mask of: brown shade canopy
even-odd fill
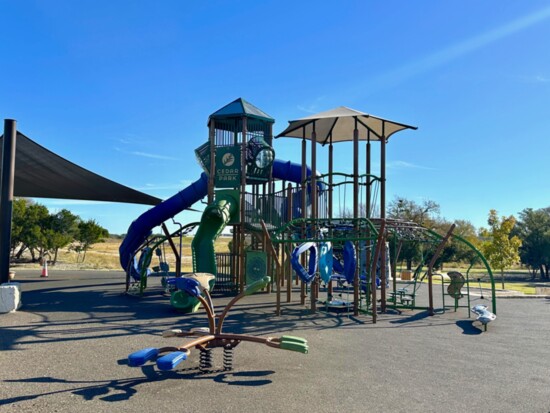
[[[14,196],[65,199],[90,200],[155,205],[162,203],[161,199],[146,194],[117,183],[83,168],[61,157],[36,143],[18,131],[17,133],[15,161]],[[0,151],[3,143],[3,136],[0,136]]]
[[[372,141],[377,141],[381,140],[383,136],[387,139],[395,133],[405,129],[418,129],[416,127],[378,117],[343,106],[323,112],[322,112],[296,120],[290,121],[288,127],[275,137],[289,137],[311,139],[313,128],[315,125],[316,141],[324,145],[330,142],[331,137],[333,142],[353,141],[354,130],[357,126],[360,140],[367,140],[367,136]]]

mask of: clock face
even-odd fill
[[[260,169],[264,169],[270,166],[273,162],[273,154],[272,150],[266,148],[261,150],[260,151],[256,156],[255,161],[255,166]]]

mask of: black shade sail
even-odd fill
[[[83,168],[61,157],[36,143],[18,131],[17,133],[15,163],[14,196],[27,197],[86,200],[155,205],[162,203],[160,199],[135,190],[110,180]],[[0,136],[0,151],[3,143],[3,136]]]

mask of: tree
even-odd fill
[[[504,270],[519,262],[519,249],[522,244],[519,237],[511,234],[516,222],[515,218],[512,216],[507,217],[503,216],[499,218],[496,210],[490,210],[488,221],[489,229],[481,229],[481,236],[486,239],[481,245],[482,251],[492,267],[500,270],[501,276],[502,289],[504,289]]]
[[[536,272],[540,271],[541,280],[549,280],[550,260],[550,208],[535,210],[528,208],[520,212],[518,221],[514,229],[514,233],[522,240],[522,244],[519,253],[522,263],[531,269],[533,278],[535,278]]]
[[[394,197],[396,198],[389,203],[387,217],[389,218],[415,222],[416,223],[429,228],[434,226],[440,211],[440,206],[436,202],[429,200],[424,200],[421,205],[414,201],[399,197]]]
[[[451,237],[444,248],[439,259],[437,260],[436,265],[442,269],[443,262],[465,262],[471,265],[478,257],[476,251],[471,248],[466,244],[455,238]],[[455,228],[452,234],[458,236],[475,246],[479,244],[479,240],[475,226],[470,222],[466,220],[454,220]],[[445,220],[437,222],[435,229],[441,234],[445,234],[449,229],[451,223]]]
[[[11,247],[12,254],[19,258],[24,251],[22,241],[22,235],[24,228],[25,216],[27,205],[28,200],[23,198],[15,198],[13,202],[12,217]],[[21,247],[17,253],[15,251],[18,246]]]
[[[467,241],[475,247],[480,247],[480,240],[478,236],[476,227],[469,221],[465,220],[455,220],[454,222],[456,226],[453,233],[459,236]],[[456,261],[462,261],[466,262],[471,263],[478,258],[477,253],[468,246],[462,243],[456,243],[461,246],[458,249],[456,257],[455,256]]]
[[[389,203],[388,208],[387,217],[391,219],[395,219],[407,221],[412,221],[426,227],[433,227],[437,219],[440,207],[435,201],[425,200],[421,205],[415,202],[404,198],[397,197]],[[414,262],[419,262],[422,258],[422,243],[414,240],[407,240],[401,244],[399,256],[405,260],[407,270],[411,270]]]
[[[53,252],[53,266],[56,263],[59,249],[69,245],[76,237],[79,232],[79,227],[80,217],[63,208],[62,210],[54,214],[50,215],[48,225],[46,236],[47,242],[47,250]]]
[[[45,240],[45,236],[43,228],[47,228],[47,221],[49,218],[49,212],[47,208],[41,204],[37,204],[30,200],[24,199],[19,199],[14,202],[14,206],[12,220],[12,247],[14,251],[19,245],[19,250],[15,255],[16,258],[20,258],[23,252],[28,249],[34,262],[38,259],[37,254],[41,254]]]
[[[82,262],[84,262],[86,255],[87,250],[91,248],[92,245],[96,243],[103,242],[109,235],[108,231],[104,228],[99,225],[94,219],[89,219],[91,220],[80,222],[78,225],[78,233],[76,237],[77,243],[73,249],[79,253],[83,252]]]

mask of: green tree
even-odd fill
[[[431,228],[436,224],[440,208],[436,202],[427,200],[420,204],[414,201],[399,197],[397,197],[388,204],[387,218],[407,221],[411,221],[426,227]],[[423,243],[417,240],[406,240],[401,243],[400,248],[399,257],[405,261],[407,270],[411,270],[413,263],[418,262],[422,259],[423,254],[422,245]]]
[[[54,214],[50,215],[47,229],[45,234],[46,242],[46,250],[47,250],[53,253],[53,260],[52,264],[56,264],[59,249],[69,245],[76,237],[79,232],[79,227],[80,217],[71,213],[68,209],[64,209]]]
[[[28,200],[23,198],[15,198],[13,202],[12,217],[12,222],[11,245],[12,254],[19,258],[24,251],[22,241],[22,235],[24,228],[25,216]],[[16,250],[19,246],[19,249],[16,254]],[[24,248],[26,249],[26,245]]]
[[[73,248],[78,254],[83,253],[82,262],[84,262],[86,255],[87,250],[90,249],[93,244],[103,242],[109,235],[108,231],[104,228],[99,225],[93,218],[87,221],[83,221],[78,224],[78,233],[76,237],[77,244]]]
[[[516,222],[515,218],[512,216],[507,217],[503,216],[499,218],[496,210],[491,210],[487,221],[490,228],[481,230],[481,236],[486,239],[481,244],[482,251],[492,267],[500,270],[502,287],[504,290],[504,270],[519,262],[519,249],[521,246],[521,241],[519,237],[511,234]]]
[[[476,252],[467,245],[455,238],[451,237],[445,246],[440,257],[436,263],[436,266],[442,269],[442,262],[459,262],[471,264],[478,258]],[[475,226],[470,222],[466,220],[454,220],[455,228],[452,234],[462,238],[469,242],[475,246],[479,246],[480,243]],[[451,224],[450,222],[444,220],[437,223],[435,228],[440,234],[444,234],[448,231]]]
[[[546,208],[535,210],[528,208],[519,213],[519,219],[513,232],[521,239],[522,243],[519,253],[522,263],[532,270],[533,279],[538,271],[540,271],[541,280],[549,280],[550,254],[550,208]]]
[[[43,228],[47,228],[47,222],[49,218],[49,210],[44,206],[27,199],[18,199],[14,204],[12,219],[12,249],[15,250],[19,246],[19,250],[15,253],[15,258],[20,258],[23,252],[28,249],[31,255],[33,261],[36,261],[42,252],[45,241],[45,236]]]

